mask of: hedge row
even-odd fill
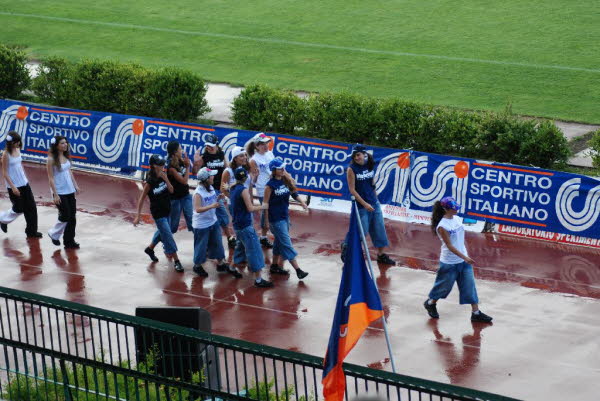
[[[567,141],[561,131],[550,121],[525,120],[517,118],[509,113],[481,113],[467,112],[392,99],[384,100],[346,93],[313,95],[302,99],[292,92],[273,89],[262,85],[254,85],[243,90],[233,103],[233,119],[235,124],[247,129],[276,132],[353,143],[357,142],[386,147],[452,155],[549,168],[562,168],[566,163],[570,154]]]
[[[193,120],[210,110],[205,97],[207,88],[204,81],[198,76],[191,72],[170,67],[157,70],[148,69],[136,64],[120,63],[112,61],[88,60],[73,63],[61,58],[52,57],[41,61],[39,75],[34,79],[32,88],[40,101],[64,107],[155,117],[183,121]]]
[[[205,97],[207,87],[202,79],[192,72],[170,67],[157,70],[148,69],[136,64],[125,64],[112,61],[84,60],[76,63],[70,62],[63,58],[51,57],[41,62],[39,75],[31,82],[26,65],[28,59],[24,53],[16,49],[0,45],[0,97],[18,99],[26,89],[33,89],[38,101],[58,106],[65,107],[153,117],[185,121],[194,120],[210,110]]]
[[[593,166],[599,169],[600,169],[600,130],[596,130],[598,131],[595,131],[590,142],[589,143],[592,150],[592,154],[591,154]]]

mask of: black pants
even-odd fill
[[[9,197],[13,205],[12,210],[16,213],[23,213],[26,221],[26,227],[25,231],[26,235],[31,236],[35,235],[38,230],[38,226],[37,209],[34,197],[29,184],[17,188],[20,193],[20,196],[16,196],[13,192],[11,188],[8,188]]]
[[[59,215],[58,220],[67,223],[63,236],[63,241],[66,246],[75,242],[76,213],[76,202],[75,193],[71,194],[63,195],[59,195],[60,201],[60,205],[58,205]]]

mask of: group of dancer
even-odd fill
[[[62,236],[65,249],[80,249],[80,244],[75,241],[76,215],[76,199],[75,195],[80,191],[71,169],[71,160],[67,138],[63,136],[55,136],[50,141],[47,162],[47,173],[53,201],[58,210],[58,216],[56,224],[48,230],[48,235],[54,245],[60,246]],[[8,233],[8,225],[21,215],[25,215],[26,227],[25,231],[27,238],[35,239],[44,237],[38,230],[37,207],[30,185],[22,164],[21,150],[23,145],[21,135],[14,131],[10,131],[6,138],[5,150],[2,155],[2,174],[4,178],[12,206],[9,210],[0,213],[0,228],[4,233]]]
[[[208,259],[216,260],[216,271],[228,273],[239,279],[243,274],[235,267],[245,263],[253,274],[255,286],[265,288],[274,286],[262,273],[265,263],[263,248],[272,249],[273,261],[269,270],[271,274],[289,275],[289,271],[283,268],[285,260],[289,261],[301,281],[309,274],[299,267],[289,233],[289,197],[295,199],[307,210],[307,206],[298,195],[293,179],[285,170],[285,163],[270,152],[268,144],[272,139],[263,133],[258,133],[245,148],[237,146],[231,150],[231,160],[225,161],[225,152],[218,146],[218,138],[213,134],[205,136],[203,152],[197,151],[192,162],[179,143],[173,140],[167,144],[167,157],[152,155],[149,161],[150,167],[143,190],[139,197],[134,225],[139,223],[144,200],[148,196],[150,203],[150,210],[157,229],[145,252],[153,262],[159,261],[154,250],[158,243],[162,241],[165,255],[172,260],[176,271],[183,272],[184,268],[177,254],[178,249],[173,235],[177,232],[182,212],[189,230],[193,232],[194,242],[193,271],[201,277],[209,276],[205,266]],[[190,175],[196,175],[199,184],[191,196],[188,182]],[[253,212],[260,212],[260,238],[253,226]],[[226,261],[221,232],[226,236],[230,255],[230,262]],[[256,188],[259,204],[254,204],[252,188]],[[270,242],[266,236],[270,228],[275,242]],[[230,213],[234,232],[229,227]]]
[[[287,259],[301,281],[309,274],[299,267],[290,237],[289,198],[293,198],[306,210],[307,206],[299,196],[293,179],[285,169],[285,163],[269,150],[270,137],[260,132],[251,139],[245,148],[237,146],[232,149],[230,160],[225,160],[225,152],[218,146],[218,138],[213,134],[205,136],[203,152],[197,151],[192,162],[179,143],[173,140],[167,144],[167,158],[152,154],[146,180],[138,201],[134,226],[139,223],[145,196],[150,200],[150,210],[157,229],[144,251],[154,263],[158,261],[154,248],[162,241],[165,256],[172,259],[176,272],[184,272],[174,235],[178,230],[182,212],[188,229],[194,233],[193,271],[201,277],[209,276],[204,266],[208,258],[216,261],[216,271],[228,273],[237,278],[244,276],[234,265],[246,264],[253,274],[255,286],[265,288],[274,286],[263,274],[265,263],[263,248],[272,250],[271,274],[290,275],[283,266]],[[480,311],[473,270],[474,261],[469,257],[465,244],[465,228],[456,216],[461,206],[452,197],[445,197],[433,205],[431,229],[441,242],[440,264],[433,287],[423,305],[431,318],[438,319],[437,302],[449,295],[455,282],[459,285],[459,304],[471,304],[471,321],[489,323],[493,319]],[[76,214],[76,194],[80,191],[71,169],[68,139],[62,136],[55,136],[51,141],[47,162],[47,174],[53,200],[58,209],[58,220],[47,232],[53,244],[59,246],[61,237],[66,249],[77,249],[81,246],[75,240]],[[379,264],[396,265],[384,251],[389,245],[382,212],[374,186],[374,159],[362,144],[353,146],[347,173],[349,191],[355,199],[364,233],[369,235],[376,251]],[[6,138],[6,146],[2,156],[2,170],[12,207],[0,214],[0,228],[5,234],[10,223],[23,214],[26,221],[26,237],[35,239],[44,236],[38,231],[36,203],[22,164],[22,138],[16,131],[10,131]],[[190,175],[197,175],[198,185],[192,196],[189,184]],[[260,238],[253,225],[254,212],[260,213]],[[226,236],[230,256],[227,262],[221,234]],[[253,202],[253,187],[258,195],[258,205]],[[342,260],[346,254],[345,240],[342,244]],[[274,242],[268,241],[268,230],[273,234]]]

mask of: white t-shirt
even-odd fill
[[[440,256],[440,262],[448,264],[457,264],[465,261],[448,249],[439,232],[440,227],[444,228],[449,234],[451,244],[464,255],[468,256],[464,241],[465,231],[463,224],[459,220],[459,218],[454,217],[452,218],[442,218],[436,229],[437,234],[442,242]]]
[[[201,213],[197,213],[194,209],[192,219],[192,227],[196,229],[202,229],[210,227],[217,222],[216,209],[213,208]],[[210,186],[211,191],[207,191],[203,184],[199,184],[195,190],[195,194],[198,194],[201,198],[202,201],[200,205],[204,207],[213,204],[217,201],[217,195],[215,190]]]
[[[263,197],[266,184],[270,179],[271,175],[271,171],[269,169],[269,164],[275,157],[272,151],[268,151],[263,154],[255,153],[251,160],[254,160],[258,168],[259,172],[255,185],[257,192],[258,196]]]

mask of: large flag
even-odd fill
[[[342,401],[344,397],[346,380],[342,367],[343,360],[355,345],[370,323],[383,316],[383,310],[380,298],[375,285],[366,265],[362,250],[360,234],[358,224],[358,217],[353,204],[350,220],[349,232],[347,238],[347,250],[331,333],[324,362],[323,383],[323,394],[326,401]]]

